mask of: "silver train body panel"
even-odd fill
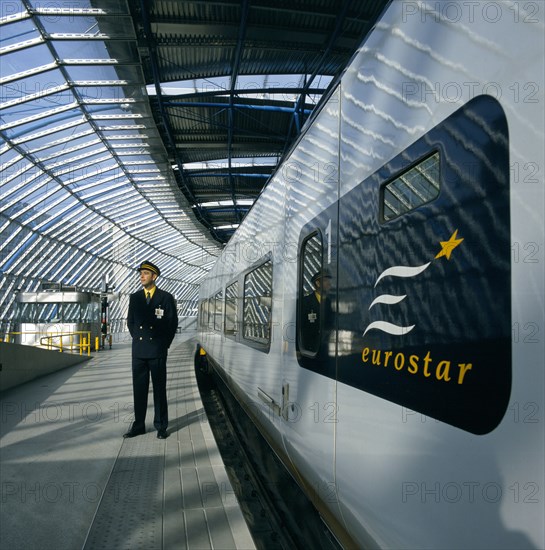
[[[271,261],[270,342],[244,341],[243,309],[237,310],[236,329],[226,336],[223,316],[214,327],[201,319],[201,344],[283,460],[343,542],[374,548],[544,548],[544,267],[544,112],[544,6],[540,3],[495,2],[485,3],[459,2],[392,2],[359,50],[334,91],[255,204],[201,287],[201,300],[210,299],[236,281],[241,308],[246,274],[266,260]],[[301,363],[297,323],[302,238],[314,227],[323,228],[323,266],[332,271],[337,321],[326,351],[335,370],[327,375]],[[411,176],[434,151],[440,158],[442,174],[448,174],[438,197],[400,215],[386,213],[385,184],[406,185],[396,174]],[[403,297],[388,293],[377,299],[387,313],[386,300],[413,300],[398,336],[386,318],[375,318],[369,296],[400,267],[405,268]],[[428,275],[437,265],[443,275]],[[484,371],[475,390],[470,385]],[[449,253],[443,245],[457,242]]]

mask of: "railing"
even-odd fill
[[[91,347],[91,331],[76,331],[68,333],[51,333],[44,335],[40,332],[5,332],[4,342],[14,342],[16,336],[39,335],[39,345],[49,350],[57,349],[61,352],[68,351],[72,353],[77,352],[82,356],[84,352],[90,357]],[[95,347],[97,347],[98,338],[96,338]],[[68,343],[66,343],[66,338],[68,338]]]

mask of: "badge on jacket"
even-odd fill
[[[158,319],[160,319],[162,318],[164,314],[164,310],[160,307],[159,307],[155,309],[155,314]]]

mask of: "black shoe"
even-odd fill
[[[169,436],[168,435],[166,430],[158,430],[157,434],[157,438],[160,439],[165,439]]]
[[[123,433],[123,438],[132,438],[141,435],[145,434],[145,429],[135,429],[131,428],[129,431],[124,434]]]

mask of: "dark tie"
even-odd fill
[[[148,292],[146,292],[146,303],[149,304],[151,299],[150,293]]]

